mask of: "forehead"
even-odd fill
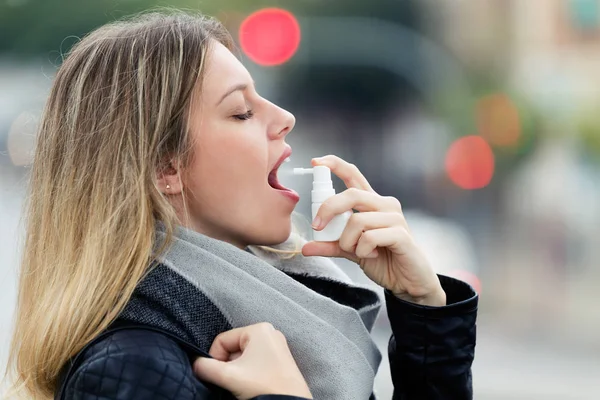
[[[238,84],[246,83],[248,84],[252,82],[250,74],[240,61],[236,58],[230,50],[220,43],[214,42],[206,61],[205,72],[205,76],[203,82],[203,97],[208,99],[220,96],[232,86]]]

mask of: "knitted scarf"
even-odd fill
[[[145,290],[152,292],[173,281],[172,275],[187,282],[193,289],[187,292],[182,311],[180,303],[175,310],[172,299],[165,301],[155,300],[160,308],[168,308],[171,316],[195,314],[194,318],[204,324],[202,314],[206,311],[193,306],[193,297],[200,294],[216,307],[230,326],[236,328],[267,321],[286,336],[292,354],[315,399],[332,400],[367,400],[372,395],[374,379],[382,356],[369,334],[380,308],[380,301],[377,293],[368,288],[353,284],[345,273],[327,258],[297,256],[286,258],[255,246],[245,251],[225,242],[217,240],[184,228],[178,228],[169,250],[158,260],[162,268],[153,272],[151,287]],[[283,250],[293,247],[301,239],[293,234],[288,241],[276,247]],[[129,307],[126,311],[130,319],[145,320],[134,308]],[[302,283],[304,278],[319,282],[319,291]],[[159,228],[156,235],[159,242],[165,238],[165,233]],[[339,293],[341,287],[346,294]]]

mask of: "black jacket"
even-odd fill
[[[194,375],[192,367],[193,360],[199,356],[207,356],[206,351],[195,346],[181,335],[161,327],[118,320],[114,325],[84,348],[64,369],[59,380],[55,399],[82,400],[193,399],[197,400],[234,399],[229,392],[198,380]],[[471,365],[474,357],[477,303],[479,298],[467,284],[451,278],[439,276],[447,296],[447,306],[439,308],[426,307],[405,302],[386,292],[387,311],[393,332],[389,342],[388,353],[394,389],[393,400],[451,399],[455,400],[472,399]],[[292,400],[300,398],[288,396],[269,395],[256,397],[256,400]]]

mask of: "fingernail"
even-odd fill
[[[321,228],[320,227],[321,223],[321,219],[318,215],[313,221],[312,223],[312,227],[315,229]]]

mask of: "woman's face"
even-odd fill
[[[294,116],[258,95],[249,72],[228,49],[219,43],[215,43],[207,61],[201,94],[195,97],[192,103],[190,123],[193,155],[191,162],[182,175],[184,194],[187,205],[188,220],[194,230],[241,247],[252,244],[272,245],[285,241],[289,236],[291,228],[291,214],[298,201],[298,194],[279,185],[275,174],[279,165],[291,154],[291,148],[285,142],[286,136],[296,124]]]

